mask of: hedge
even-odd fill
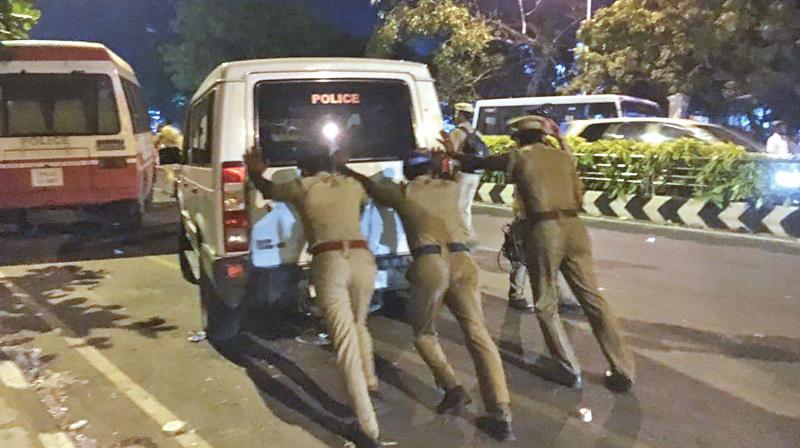
[[[591,143],[577,137],[567,139],[574,152],[579,171],[587,189],[604,191],[613,197],[624,195],[666,195],[710,200],[720,206],[724,206],[731,202],[746,201],[781,203],[798,199],[800,192],[775,189],[773,179],[778,170],[800,170],[800,160],[776,160],[770,157],[746,152],[744,148],[733,144],[711,144],[694,139],[680,139],[657,144],[620,140],[603,140]],[[492,153],[505,153],[516,146],[509,136],[486,136],[485,140]],[[505,173],[491,172],[485,175],[484,182],[505,183]]]

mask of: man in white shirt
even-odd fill
[[[774,133],[767,141],[766,149],[766,153],[783,157],[788,157],[794,154],[798,153],[798,147],[796,143],[792,141],[788,134],[787,127],[783,122],[777,121],[773,123]]]
[[[456,175],[456,180],[459,185],[460,191],[459,206],[462,212],[462,221],[470,238],[468,245],[475,244],[475,233],[472,224],[472,203],[480,183],[482,172],[469,172],[459,171]],[[475,130],[471,123],[474,110],[473,104],[465,103],[459,103],[454,106],[455,112],[454,120],[457,127],[449,134],[456,151],[460,153],[466,152],[467,141],[471,134],[475,134],[479,139],[482,136]]]

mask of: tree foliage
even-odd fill
[[[584,24],[577,35],[584,47],[578,48],[580,72],[573,80],[569,90],[596,93],[604,92],[637,94],[663,100],[663,96],[672,93],[684,93],[692,96],[694,109],[720,119],[734,110],[752,111],[755,107],[766,107],[773,110],[773,114],[800,125],[800,41],[800,3],[795,0],[618,0],[613,5],[598,12],[593,20]]]
[[[178,6],[178,14],[174,25],[177,41],[162,47],[164,62],[176,86],[181,90],[190,91],[195,89],[209,72],[223,62],[237,60],[263,58],[328,56],[355,56],[363,53],[365,43],[344,33],[306,8],[302,3],[289,0],[185,0]]]
[[[9,40],[24,39],[28,38],[29,32],[38,21],[40,17],[40,11],[34,7],[34,0],[4,0],[0,2],[0,40]]]
[[[421,0],[412,4],[404,2],[391,9],[385,16],[384,23],[374,34],[367,48],[367,56],[373,57],[416,60],[428,63],[437,79],[442,98],[453,102],[475,98],[476,86],[494,72],[500,65],[502,58],[493,56],[489,50],[489,45],[494,39],[491,28],[486,21],[472,14],[468,7],[453,0]]]

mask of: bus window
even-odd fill
[[[0,111],[3,123],[0,129],[2,137],[92,135],[112,135],[120,132],[119,119],[111,79],[104,75],[74,74],[14,74],[12,75],[0,75],[0,88],[3,93]]]
[[[122,84],[130,114],[135,135],[150,131],[150,119],[147,111],[147,107],[142,97],[139,86],[131,82],[126,79],[122,79]]]
[[[588,112],[586,118],[589,119],[618,118],[618,113],[616,107],[614,103],[592,103],[588,105]]]
[[[659,106],[644,102],[634,101],[621,101],[622,115],[625,117],[658,117],[663,116],[662,112]]]

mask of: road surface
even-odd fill
[[[262,314],[253,314],[235,349],[212,347],[207,341],[191,342],[187,339],[199,327],[197,288],[182,280],[175,255],[175,209],[162,203],[139,232],[83,224],[41,226],[33,236],[4,234],[0,240],[0,447],[206,447],[223,448],[276,447],[343,447],[342,425],[353,418],[342,392],[332,348],[297,342],[302,326],[272,323]],[[614,396],[601,385],[605,363],[582,316],[567,316],[568,329],[584,367],[587,383],[583,391],[572,391],[540,378],[549,364],[535,318],[506,309],[507,278],[497,261],[502,225],[508,221],[508,211],[481,207],[475,216],[482,247],[475,253],[481,267],[487,321],[501,349],[511,390],[518,442],[506,446],[578,447],[800,447],[800,248],[793,244],[601,223],[592,226],[596,264],[603,290],[621,319],[627,339],[635,349],[640,380],[631,394]],[[441,397],[430,374],[414,350],[409,326],[400,318],[375,315],[370,322],[384,398],[377,408],[385,439],[406,447],[499,446],[476,428],[475,420],[483,411],[478,399],[462,417],[440,417],[431,410]],[[441,318],[441,336],[446,352],[474,399],[479,397],[474,372],[456,322],[446,311]],[[178,435],[164,433],[162,426],[173,421],[186,423]],[[592,410],[593,420],[585,423],[575,416],[580,407]]]

